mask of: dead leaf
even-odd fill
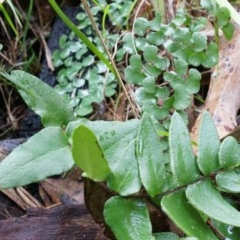
[[[233,38],[231,41],[227,41],[222,37],[220,42],[219,65],[213,69],[208,94],[202,112],[199,116],[192,130],[191,136],[193,141],[197,140],[199,126],[202,118],[202,114],[205,110],[211,113],[219,135],[221,139],[222,138],[227,135],[235,129],[237,125],[236,121],[236,117],[238,110],[240,107],[240,66],[239,62],[240,38],[240,27],[235,26],[235,33]]]
[[[50,178],[41,182],[41,186],[48,194],[51,198],[54,203],[58,203],[61,202],[65,204],[66,205],[79,204],[83,204],[84,202],[84,190],[83,183],[81,182],[68,179],[50,179]]]

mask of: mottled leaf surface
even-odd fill
[[[0,164],[0,188],[7,188],[26,185],[30,183],[39,181],[44,179],[50,176],[60,174],[70,169],[74,164],[69,147],[68,139],[62,129],[58,127],[47,127],[36,134],[32,137],[25,143],[19,146],[3,160]]]
[[[28,106],[36,113],[41,117],[42,122],[44,126],[59,126],[63,124],[67,125],[70,121],[74,119],[73,112],[69,107],[69,102],[66,96],[60,95],[52,88],[46,84],[38,78],[26,72],[18,70],[14,70],[16,71],[12,71],[11,75],[5,74],[7,73],[0,72],[0,76],[1,75],[11,82],[17,87],[18,91]]]
[[[124,239],[125,240],[153,240],[155,239],[152,234],[152,228],[148,210],[143,200],[137,199],[127,199],[120,197],[116,196],[109,199],[106,203],[104,209],[104,215],[106,223],[110,226],[111,229],[114,233],[117,239],[120,240]]]
[[[156,194],[160,193],[163,188],[164,184],[165,176],[165,170],[163,154],[161,147],[160,139],[157,133],[151,118],[145,114],[142,119],[140,127],[138,132],[137,139],[137,152],[136,150],[138,162],[139,167],[140,177],[145,188],[149,195],[153,198]]]
[[[171,169],[174,176],[180,185],[185,185],[192,181],[196,180],[199,176],[199,172],[196,163],[195,157],[193,153],[192,147],[188,130],[181,116],[176,112],[175,112],[173,116],[170,124],[169,137],[170,159]]]
[[[189,236],[196,237],[201,240],[216,240],[218,239],[213,233],[204,221],[203,219],[197,211],[189,204],[187,199],[185,195],[185,191],[184,190],[180,190],[178,191],[170,194],[163,197],[161,203],[162,208],[163,210],[168,216],[183,232]]]
[[[217,130],[213,121],[210,114],[206,111],[203,116],[200,128],[198,146],[198,156],[197,161],[200,169],[203,174],[207,175],[212,173],[219,169],[218,152],[219,152],[220,144],[220,140],[218,135]]]
[[[225,200],[224,199],[216,188],[213,184],[210,179],[205,179],[204,181],[188,186],[186,193],[187,198],[192,205],[197,209],[202,212],[206,215],[213,219],[220,221],[220,222],[234,226],[240,227],[240,212],[238,211],[233,207]]]

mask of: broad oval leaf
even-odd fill
[[[195,180],[199,177],[199,173],[196,162],[195,157],[193,153],[191,142],[188,130],[185,123],[179,114],[176,111],[173,116],[170,124],[169,137],[170,160],[170,162],[172,171],[174,176],[177,180],[180,185],[184,185],[189,183]]]
[[[220,146],[219,155],[219,159],[220,167],[223,168],[227,168],[232,167],[238,165],[240,165],[240,147],[237,142],[237,141],[234,137],[230,136],[226,138],[223,141]]]
[[[198,144],[198,155],[197,162],[200,169],[203,174],[208,175],[216,171],[220,168],[220,165],[218,159],[218,154],[220,146],[220,141],[217,130],[213,121],[209,113],[205,112],[203,116],[200,128]]]
[[[186,108],[190,105],[191,101],[191,98],[190,93],[189,95],[186,88],[187,87],[183,85],[176,82],[175,84],[177,85],[173,86],[174,90],[174,100],[173,105],[176,110],[182,110]]]
[[[39,181],[44,179],[50,176],[60,174],[68,170],[72,167],[74,163],[72,159],[71,152],[68,146],[68,139],[62,129],[58,127],[49,127],[42,130],[29,139],[27,142],[19,146],[4,159],[0,164],[0,188],[7,188],[26,185],[30,183]]]
[[[204,61],[202,62],[202,66],[206,68],[211,68],[213,67],[218,63],[219,59],[219,48],[217,44],[218,43],[212,42],[208,45],[208,47],[206,53],[206,57]]]
[[[211,218],[221,222],[227,224],[238,227],[240,227],[240,212],[238,211],[227,202],[224,199],[219,192],[215,187],[211,181],[210,179],[206,179],[201,182],[199,182],[189,186],[188,187],[186,191],[186,195],[190,203],[197,209],[205,214]]]
[[[240,25],[240,18],[239,14],[229,1],[223,0],[216,0],[216,3],[219,4],[220,7],[224,7],[228,9],[230,13],[232,19],[239,25]]]
[[[153,240],[155,239],[152,234],[152,228],[148,210],[144,202],[145,201],[134,199],[127,199],[120,197],[116,196],[111,198],[105,203],[104,212],[104,217],[106,222],[110,227],[113,232],[118,240],[148,240]]]
[[[146,114],[144,114],[141,123],[138,133],[137,138],[137,151],[136,151],[138,162],[140,175],[143,185],[150,196],[153,197],[162,191],[164,186],[165,177],[164,173],[165,169],[163,153],[161,150],[161,145],[160,140],[153,123],[151,118]]]
[[[189,68],[188,74],[188,78],[186,83],[186,87],[189,94],[193,94],[198,92],[200,88],[200,85],[201,75],[199,71],[195,69],[191,68],[190,70]]]
[[[41,117],[42,122],[44,126],[59,126],[63,124],[67,125],[70,121],[74,119],[73,112],[69,107],[69,102],[66,96],[60,95],[52,88],[43,82],[38,78],[28,73],[19,70],[11,71],[11,75],[5,74],[7,73],[0,72],[0,74],[15,85],[24,100],[31,109]]]
[[[98,142],[104,154],[105,159],[106,159],[111,172],[107,179],[107,183],[110,188],[115,191],[123,195],[127,195],[139,192],[142,186],[141,181],[139,174],[138,165],[136,155],[136,137],[140,121],[138,120],[130,120],[126,122],[114,121],[107,122],[105,121],[89,121],[85,119],[80,119],[82,120],[75,121],[68,124],[67,128],[67,132],[68,136],[71,136],[74,130],[80,125],[84,125],[91,129],[95,134],[97,136]]]
[[[88,128],[82,125],[74,131],[72,138],[72,155],[75,162],[84,172],[85,176],[95,181],[104,181],[107,177],[110,172],[107,162],[104,158],[103,153],[99,145],[96,137],[92,131]]]
[[[235,170],[224,172],[217,174],[216,178],[216,182],[219,187],[224,191],[232,193],[240,193],[240,175],[239,168],[237,171],[237,169]]]
[[[107,182],[108,186],[113,190],[124,196],[135,193],[140,191],[142,185],[140,179],[138,166],[136,154],[136,138],[137,130],[136,125],[129,124],[125,124],[119,125],[114,132],[116,133],[111,137],[112,142],[109,142],[110,139],[106,139],[106,143],[108,142],[107,148],[103,148],[104,150],[104,155],[108,162],[111,172],[108,177]],[[111,134],[111,130],[102,135],[102,141]]]
[[[218,239],[213,233],[204,221],[202,217],[200,215],[188,202],[188,200],[185,195],[185,191],[184,190],[180,190],[178,191],[170,194],[163,197],[161,203],[162,208],[163,210],[168,216],[183,232],[189,236],[196,237],[201,240],[216,240]]]

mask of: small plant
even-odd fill
[[[53,53],[53,63],[57,71],[57,81],[56,90],[61,94],[67,94],[71,97],[70,105],[74,110],[76,116],[84,116],[90,114],[93,110],[92,103],[100,104],[106,97],[111,97],[116,93],[117,81],[114,73],[109,71],[106,65],[98,60],[93,54],[89,53],[87,46],[83,42],[76,38],[75,34],[72,31],[69,36],[65,35],[61,36],[59,43],[59,50],[55,50]],[[103,29],[103,33],[102,36],[108,49],[113,50],[118,41],[119,35],[116,33],[109,33],[105,26],[111,24],[112,27],[122,27],[126,24],[126,20],[129,14],[133,1],[128,1],[126,2],[121,0],[107,5],[106,1],[99,1],[95,3],[96,5],[91,8],[91,12],[98,27]],[[78,22],[77,27],[85,33],[88,38],[100,51],[107,58],[102,44],[99,38],[96,34],[92,26],[92,24],[83,6],[81,6],[76,18]],[[124,52],[122,48],[119,47],[115,58],[117,63],[123,59]],[[106,19],[106,15],[109,15],[108,19]]]
[[[159,16],[150,21],[142,18],[137,19],[134,25],[135,32],[127,34],[123,37],[125,51],[132,55],[129,60],[130,64],[125,71],[127,81],[136,88],[136,100],[142,111],[142,119],[133,119],[125,122],[113,121],[91,121],[77,118],[70,106],[70,100],[67,96],[59,95],[54,90],[37,78],[23,71],[14,71],[9,75],[1,70],[0,75],[15,85],[26,102],[41,118],[45,128],[18,147],[0,163],[0,187],[5,188],[25,185],[68,170],[75,164],[83,170],[85,177],[97,182],[102,182],[116,194],[105,201],[104,212],[105,222],[111,229],[117,239],[132,240],[138,239],[145,240],[180,239],[176,232],[153,232],[148,206],[151,204],[157,207],[159,214],[165,213],[182,232],[183,239],[195,239],[204,240],[225,239],[238,240],[240,232],[240,212],[234,198],[240,191],[239,183],[240,149],[239,145],[233,137],[227,137],[221,143],[215,126],[209,112],[204,113],[197,143],[197,156],[193,153],[192,144],[186,124],[186,118],[183,110],[189,106],[192,95],[198,92],[201,75],[195,67],[200,66],[211,67],[218,62],[218,46],[214,43],[208,43],[207,39],[197,32],[204,26],[205,19],[192,20],[183,11],[179,11],[173,21],[167,25],[161,24]]]
[[[125,76],[127,81],[131,84],[138,86],[135,94],[137,102],[142,110],[155,117],[160,120],[166,118],[171,110],[174,109],[181,111],[187,108],[191,102],[191,96],[199,91],[200,87],[201,73],[195,68],[201,65],[206,68],[212,68],[218,61],[218,46],[215,42],[208,43],[206,36],[202,35],[199,31],[203,30],[206,26],[206,19],[202,18],[193,21],[183,10],[179,10],[175,18],[168,24],[160,24],[161,20],[160,16],[150,21],[144,18],[140,18],[136,19],[132,33],[125,34],[123,40],[125,49],[131,56],[129,61],[129,65],[125,70]]]

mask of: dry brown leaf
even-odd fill
[[[52,199],[54,203],[57,203],[62,202],[67,205],[74,204],[83,204],[84,202],[84,193],[83,195],[84,190],[83,183],[78,181],[74,181],[69,179],[50,179],[50,178],[41,182],[41,186],[48,194]]]
[[[211,113],[219,135],[221,139],[227,135],[235,129],[237,125],[236,121],[236,117],[238,110],[240,106],[240,66],[239,62],[240,48],[240,27],[236,26],[235,29],[235,33],[233,39],[230,41],[226,41],[222,36],[220,43],[219,63],[217,67],[213,71],[211,78],[210,86],[206,100],[203,109],[196,122],[192,130],[192,140],[196,141],[197,139],[199,126],[202,115],[205,110]]]
[[[0,191],[6,195],[7,196],[20,207],[24,210],[31,208],[38,207],[43,207],[43,205],[22,187],[19,187],[15,189],[12,188],[8,189],[0,189]]]

